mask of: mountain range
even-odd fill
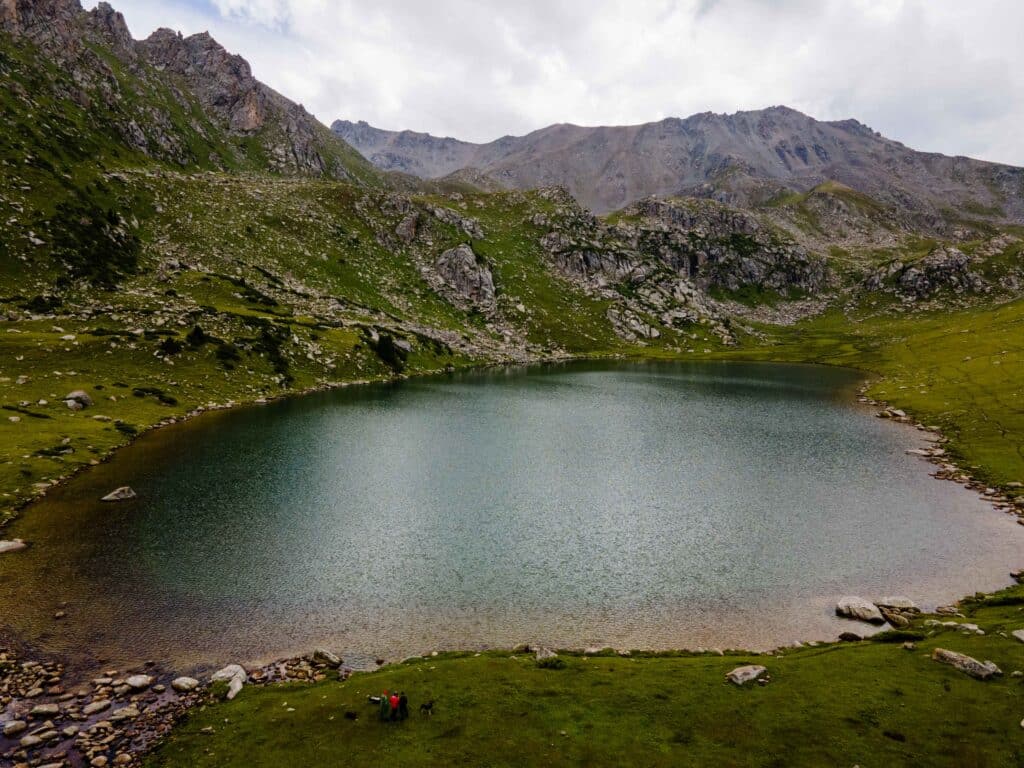
[[[331,129],[379,168],[412,174],[424,178],[487,178],[494,186],[515,189],[563,185],[584,205],[599,213],[618,209],[647,196],[700,196],[740,205],[764,204],[790,191],[805,192],[826,181],[835,181],[885,204],[918,214],[934,214],[944,209],[966,207],[1017,222],[1024,221],[1024,169],[966,158],[914,151],[855,120],[820,121],[787,107],[779,106],[727,115],[707,113],[632,126],[596,127],[556,124],[520,137],[506,136],[482,145],[410,131],[384,131],[360,121],[335,120]]]

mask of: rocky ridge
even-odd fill
[[[507,136],[483,145],[407,131],[384,131],[360,121],[335,120],[331,130],[354,146],[379,168],[399,170],[428,178],[439,178],[468,169],[508,188],[525,189],[563,185],[584,205],[598,212],[612,211],[652,195],[706,197],[745,207],[760,204],[790,192],[804,193],[825,182],[837,182],[924,223],[928,217],[942,217],[943,209],[967,206],[998,219],[1024,223],[1024,169],[969,159],[915,151],[886,138],[856,120],[819,121],[790,108],[780,106],[728,115],[706,113],[632,126],[584,127],[568,124],[553,125],[520,137]]]

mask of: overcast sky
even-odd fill
[[[248,59],[257,77],[306,107],[326,124],[337,118],[362,119],[385,129],[412,129],[479,142],[526,132],[560,121],[587,125],[632,124],[704,111],[727,112],[785,104],[822,119],[855,118],[914,148],[1024,165],[1024,2],[1015,0],[477,0],[112,0],[138,38],[163,25],[187,34],[207,30],[224,45]]]

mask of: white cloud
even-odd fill
[[[610,124],[636,123],[708,110],[722,112],[786,104],[825,120],[854,117],[913,147],[1024,165],[1024,143],[1019,139],[1024,113],[1024,50],[1017,39],[1024,26],[1024,4],[1006,0],[598,0],[433,0],[377,0],[373,3],[346,0],[114,0],[137,37],[164,25],[190,33],[205,30],[250,61],[256,76],[307,107],[327,124],[336,118],[363,119],[385,128],[408,128],[479,141],[530,131],[551,123]]]

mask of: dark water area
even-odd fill
[[[958,485],[929,478],[930,465],[904,451],[922,445],[919,431],[877,419],[854,402],[855,372],[822,367],[757,364],[592,363],[524,369],[504,369],[339,390],[213,415],[155,432],[32,506],[7,533],[33,542],[30,551],[0,558],[0,625],[46,650],[117,666],[151,659],[172,667],[272,659],[326,645],[357,664],[439,649],[505,647],[529,640],[559,647],[613,646],[617,648],[772,647],[799,639],[831,639],[852,625],[831,615],[836,597],[904,593],[927,607],[1009,583],[1008,571],[1020,567],[1024,530]],[[99,503],[102,494],[128,483],[140,498],[120,505]],[[65,602],[66,619],[51,616]]]

